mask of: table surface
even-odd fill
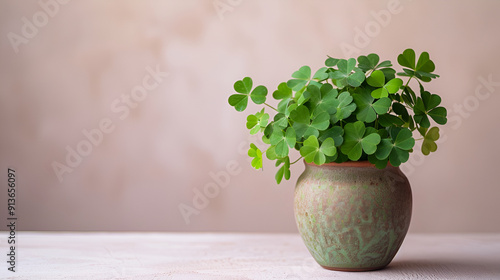
[[[298,234],[252,234],[230,233],[151,233],[49,232],[18,232],[16,236],[17,253],[16,272],[8,271],[6,262],[2,261],[0,267],[0,279],[215,279],[219,280],[232,279],[468,279],[500,279],[500,234],[435,235],[419,234],[409,234],[392,263],[383,270],[368,272],[340,272],[325,270],[315,263]],[[6,260],[7,248],[6,239],[2,238],[0,252]]]

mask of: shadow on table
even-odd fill
[[[446,260],[448,259],[440,260],[432,259],[430,260],[395,260],[387,267],[382,271],[394,273],[401,273],[407,275],[429,275],[430,273],[436,276],[452,279],[458,275],[461,277],[466,277],[469,275],[475,279],[482,279],[482,277],[488,277],[489,280],[493,276],[500,278],[500,264],[498,260],[493,260],[486,262],[479,262],[472,259],[470,261],[458,260]]]

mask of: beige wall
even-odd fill
[[[130,230],[295,232],[292,201],[294,184],[303,167],[299,164],[293,168],[292,179],[278,186],[274,183],[274,167],[268,160],[262,173],[252,170],[240,146],[247,147],[249,139],[245,124],[245,114],[235,112],[226,102],[235,80],[251,75],[257,83],[273,88],[302,65],[321,67],[326,56],[345,57],[341,45],[357,46],[362,54],[376,52],[395,63],[397,53],[408,47],[430,52],[441,78],[429,85],[430,90],[441,95],[452,119],[442,132],[446,137],[436,154],[424,159],[416,154],[403,168],[411,181],[414,195],[414,211],[411,230],[415,232],[500,232],[500,190],[498,181],[500,85],[479,89],[481,100],[474,95],[482,77],[500,82],[499,57],[500,2],[496,1],[240,1],[218,0],[233,5],[219,16],[211,1],[73,1],[60,5],[46,23],[39,1],[2,1],[0,5],[0,172],[1,184],[0,219],[6,219],[6,169],[13,166],[18,174],[17,198],[19,230]],[[191,205],[195,192],[214,182],[209,173],[227,172],[228,165],[233,174],[228,185],[186,224],[179,211],[179,204]],[[101,122],[106,126],[102,141],[92,146],[92,151],[59,181],[52,167],[53,162],[65,163],[68,145],[73,150],[86,141],[83,132],[98,129]],[[169,73],[136,103],[129,106],[123,98],[138,90],[148,76],[147,67]],[[33,23],[33,15],[39,26],[36,32],[27,28],[23,36],[23,17]],[[357,31],[368,28],[370,35],[365,42],[355,42]],[[394,12],[383,22],[375,21],[381,10]],[[13,33],[24,37],[24,42],[10,43]],[[457,108],[466,105],[461,114]]]

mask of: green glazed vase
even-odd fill
[[[398,167],[389,166],[384,169],[378,169],[368,161],[362,162],[329,163],[320,166],[313,164],[305,163],[305,169],[299,178],[295,189],[294,204],[294,209],[297,225],[303,241],[314,258],[322,267],[333,270],[350,271],[361,271],[381,269],[389,264],[396,254],[402,243],[409,227],[412,209],[412,197],[410,185],[407,178]]]

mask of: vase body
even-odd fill
[[[330,163],[319,166],[312,164],[305,163],[306,167],[297,182],[294,199],[294,209],[297,225],[303,241],[314,258],[322,267],[333,270],[354,271],[360,271],[380,269],[388,265],[395,256],[403,241],[409,227],[412,208],[412,197],[410,185],[407,178],[398,167],[389,166],[384,169],[378,169],[368,162],[348,162],[340,164]]]

